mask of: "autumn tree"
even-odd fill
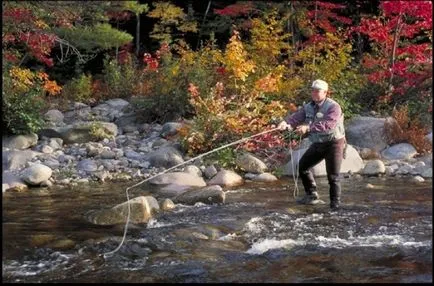
[[[153,4],[154,8],[147,13],[147,16],[157,20],[150,35],[150,37],[157,40],[161,43],[164,42],[170,44],[178,39],[182,39],[184,35],[188,32],[197,32],[197,25],[196,21],[192,17],[187,14],[179,7],[169,2],[157,2]]]
[[[363,65],[367,71],[371,82],[382,87],[384,93],[378,98],[378,102],[388,104],[400,104],[416,99],[408,97],[416,95],[425,103],[431,94],[432,76],[432,1],[385,1],[380,4],[381,15],[362,18],[360,25],[352,30],[367,36],[373,49],[372,53],[366,53],[363,59]]]

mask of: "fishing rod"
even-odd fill
[[[210,154],[215,152],[233,145],[238,144],[256,137],[269,133],[276,131],[281,129],[277,127],[258,133],[251,136],[247,137],[241,139],[222,146],[202,154],[188,160],[172,167],[161,172],[144,180],[143,180],[136,184],[132,186],[126,188],[126,193],[128,205],[128,213],[126,223],[124,229],[123,237],[118,247],[112,251],[107,252],[102,255],[105,257],[111,255],[118,251],[121,247],[125,240],[129,222],[130,218],[131,209],[130,205],[129,200],[128,190],[138,186],[150,180],[163,174],[179,167],[193,161]],[[292,146],[291,148],[291,155],[292,153]]]

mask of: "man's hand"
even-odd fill
[[[278,128],[281,130],[287,130],[291,131],[293,129],[292,126],[285,121],[283,121],[279,123],[277,127]]]
[[[295,130],[295,134],[296,133],[299,135],[303,135],[309,132],[310,130],[308,125],[304,124],[303,125],[299,125]]]

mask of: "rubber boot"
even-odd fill
[[[336,210],[340,208],[340,189],[331,189],[330,192],[330,207],[332,210]]]

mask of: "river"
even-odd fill
[[[333,282],[432,282],[432,180],[421,183],[411,182],[409,178],[351,178],[343,179],[342,210],[330,211],[328,204],[328,185],[325,178],[318,178],[319,195],[327,204],[312,206],[296,205],[293,196],[293,180],[288,178],[272,183],[246,183],[242,186],[226,189],[226,202],[217,206],[198,203],[193,206],[179,204],[174,210],[156,214],[148,224],[130,225],[125,242],[120,250],[111,256],[102,255],[118,247],[123,233],[123,226],[95,226],[83,219],[88,211],[111,207],[125,201],[125,188],[134,182],[83,185],[71,188],[35,189],[20,193],[3,193],[3,282],[48,282],[103,283],[116,282],[139,283],[166,282]],[[145,185],[130,191],[130,197],[153,194],[155,189]],[[368,182],[375,187],[367,188]]]

